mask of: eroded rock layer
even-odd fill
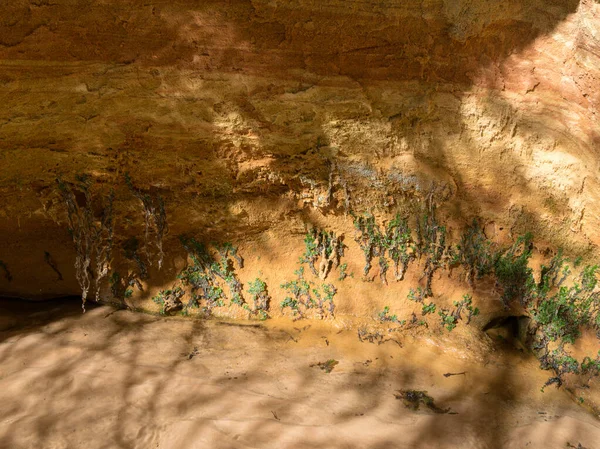
[[[108,300],[115,294],[108,280],[140,269],[136,257],[144,260],[148,274],[127,300],[150,309],[156,291],[173,286],[189,259],[177,236],[190,235],[203,242],[232,242],[247,262],[239,274],[244,284],[259,276],[279,303],[285,294],[279,286],[293,277],[307,225],[332,230],[345,237],[348,272],[356,276],[337,284],[339,313],[368,316],[419,282],[420,273],[387,287],[359,280],[364,257],[353,239],[352,213],[372,212],[383,221],[432,192],[453,238],[475,217],[479,217],[488,237],[502,243],[526,231],[533,231],[538,251],[562,247],[576,255],[593,256],[600,237],[598,222],[600,126],[600,4],[592,0],[482,0],[286,1],[247,0],[166,2],[63,0],[18,0],[0,9],[0,294],[34,299],[81,293],[74,269],[76,258],[63,187],[74,193],[75,203],[99,230],[109,192],[114,190],[112,244],[99,295]],[[165,207],[164,264],[159,272],[156,218]],[[144,251],[144,213],[149,220],[148,258]],[[451,285],[443,293],[462,295],[464,287]],[[99,276],[92,262],[87,270],[92,283]]]

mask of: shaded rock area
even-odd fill
[[[190,233],[205,241],[233,241],[253,257],[251,279],[261,269],[275,292],[282,280],[270,274],[272,266],[287,266],[297,260],[292,239],[311,224],[349,234],[348,213],[370,211],[387,217],[438,182],[444,211],[458,231],[476,215],[483,218],[487,235],[501,240],[525,231],[533,231],[541,249],[562,246],[580,254],[594,253],[598,241],[596,201],[599,189],[597,163],[600,5],[592,0],[430,1],[338,2],[194,1],[183,4],[148,4],[143,2],[39,1],[20,0],[1,7],[0,37],[0,233],[0,294],[29,298],[44,298],[81,293],[73,267],[76,256],[68,229],[67,209],[58,192],[56,178],[73,187],[82,210],[87,202],[77,180],[88,176],[93,219],[101,221],[106,199],[113,190],[114,245],[110,269],[126,278],[125,271],[140,270],[147,295],[134,288],[132,301],[148,301],[161,288],[168,288],[186,261],[177,236]],[[121,249],[131,237],[155,236],[158,201],[162,202],[168,226],[163,237],[132,253]],[[111,300],[107,277],[99,296]],[[165,252],[163,270],[158,270],[160,252]]]
[[[371,365],[383,348],[407,351],[406,335],[437,345],[473,347],[482,363],[484,349],[512,354],[537,370],[535,389],[565,385],[548,395],[555,399],[565,391],[597,417],[596,389],[600,372],[600,288],[597,284],[600,236],[600,120],[600,3],[596,0],[444,0],[320,1],[246,0],[169,2],[65,0],[16,0],[0,9],[0,296],[33,301],[76,296],[92,317],[99,317],[95,302],[125,309],[106,317],[123,345],[137,345],[132,323],[176,328],[214,326],[203,318],[254,323],[246,329],[228,326],[231,333],[261,332],[285,321],[281,333],[260,335],[280,349],[299,343],[312,326],[328,326],[352,334],[354,342],[370,348],[365,358]],[[304,368],[319,361],[330,379],[353,379],[341,354],[318,352],[297,360]],[[173,371],[186,360],[191,364],[205,356],[201,341],[175,348],[182,360],[165,362]],[[455,411],[454,399],[427,385],[397,385],[389,390],[425,392]],[[147,376],[160,376],[160,363],[139,360],[136,351],[127,350],[128,373],[149,365]],[[448,382],[470,382],[475,366],[444,367]],[[157,442],[152,404],[147,428],[137,435],[146,446]],[[498,358],[490,362],[508,378],[484,384],[497,391],[512,379],[510,370]],[[1,332],[21,329],[15,313],[0,318]],[[509,418],[497,427],[515,433],[514,448],[527,443]],[[117,446],[129,447],[131,426],[113,433]],[[330,330],[310,341],[333,348],[337,333]],[[212,414],[201,421],[216,432],[229,425]],[[132,311],[194,318],[189,322],[141,315],[133,319]],[[138,351],[169,339],[149,333]],[[179,436],[193,430],[184,422],[169,444],[176,448]],[[331,435],[326,430],[306,447],[324,445]],[[282,426],[285,412],[271,408],[267,414]],[[335,416],[347,416],[333,396],[328,396]],[[139,392],[124,380],[123,391],[135,397]],[[0,440],[9,447],[26,433]],[[42,429],[45,417],[40,415],[29,424]],[[87,316],[66,319],[94,326]],[[297,432],[319,421],[290,425]],[[542,436],[549,427],[542,424],[531,431]],[[184,370],[181,389],[187,388],[190,373]],[[560,428],[561,438],[580,424]],[[165,386],[159,382],[153,394],[160,396]],[[503,393],[511,400],[519,396],[509,389]]]

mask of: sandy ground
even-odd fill
[[[515,349],[490,342],[470,345],[442,334],[402,336],[381,345],[359,342],[355,330],[345,329],[338,323],[274,321],[258,326],[158,317],[98,306],[83,314],[77,301],[55,301],[41,304],[1,301],[0,312],[0,449],[32,448],[156,448],[165,449],[216,448],[537,448],[600,447],[600,422],[561,390],[539,391],[548,374],[539,370],[537,360]],[[410,411],[393,395],[400,389],[427,390],[441,408],[450,408],[453,414],[436,414],[426,409]],[[331,359],[340,361],[330,374],[312,365]],[[446,372],[467,374],[444,377]]]

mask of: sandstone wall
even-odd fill
[[[144,236],[143,209],[124,181],[127,172],[138,190],[164,198],[170,233],[165,238],[166,263],[159,273],[154,262],[144,294],[132,297],[142,305],[157,289],[172,285],[186,258],[176,236],[189,233],[203,240],[234,241],[247,261],[241,277],[246,280],[261,275],[279,296],[279,283],[290,278],[302,251],[302,234],[308,224],[334,230],[347,236],[349,265],[358,276],[340,287],[339,303],[345,313],[361,315],[392,300],[408,287],[381,288],[360,281],[362,255],[353,241],[349,207],[356,212],[371,211],[383,219],[437,183],[441,210],[455,235],[475,216],[482,217],[488,236],[501,241],[531,229],[540,251],[561,246],[574,253],[592,256],[600,239],[598,224],[600,125],[600,4],[592,0],[451,0],[313,1],[245,0],[168,2],[64,0],[19,0],[0,6],[0,256],[11,276],[0,276],[0,295],[40,298],[79,293],[73,267],[75,254],[68,230],[66,209],[57,188],[57,177],[73,183],[78,175],[89,174],[98,218],[102,197],[115,190],[115,233],[114,268],[125,272],[132,267],[119,248],[130,236]]]

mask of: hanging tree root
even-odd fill
[[[12,276],[6,264],[6,263],[1,260],[0,261],[0,268],[3,271],[5,279],[10,282],[11,280],[12,282]]]
[[[308,264],[311,272],[322,280],[325,280],[332,268],[337,268],[340,264],[340,260],[343,256],[345,246],[342,242],[342,236],[336,236],[334,231],[327,232],[322,230],[312,229],[305,235],[305,253],[302,258],[302,262]],[[318,262],[318,271],[316,266]]]
[[[420,212],[417,218],[417,243],[416,247],[419,258],[426,256],[425,265],[422,277],[426,278],[425,297],[433,297],[432,286],[433,275],[438,269],[443,267],[445,262],[449,259],[449,248],[446,244],[446,227],[441,225],[438,220],[436,214],[436,205],[434,201],[434,195],[437,188],[436,184],[433,184],[429,191],[425,201],[425,207]]]
[[[129,174],[125,174],[125,181],[132,194],[142,203],[143,209],[145,228],[145,246],[144,250],[149,264],[152,265],[149,247],[149,241],[150,229],[154,232],[155,238],[155,242],[158,252],[158,268],[161,269],[164,257],[163,246],[163,238],[168,232],[168,227],[164,200],[159,194],[154,198],[150,195],[141,191],[135,187]]]
[[[76,189],[84,194],[84,204],[80,206],[70,185],[64,182],[61,178],[57,178],[57,182],[59,193],[66,207],[69,229],[75,247],[76,257],[75,261],[76,277],[82,291],[82,308],[85,312],[85,305],[93,278],[96,289],[96,301],[99,300],[100,281],[108,275],[108,271],[110,264],[113,239],[113,208],[114,194],[112,190],[103,203],[103,211],[99,223],[95,218],[93,210],[91,191],[91,182],[86,175],[77,176]],[[95,261],[95,274],[92,268]]]
[[[57,274],[58,278],[57,280],[62,281],[63,277],[61,273],[58,269],[52,257],[49,252],[45,251],[44,252],[44,259],[45,261],[56,274]]]
[[[379,276],[382,282],[387,285],[387,272],[389,268],[387,257],[391,258],[394,263],[394,272],[396,281],[402,280],[410,262],[415,258],[416,248],[412,238],[408,220],[397,213],[395,217],[381,230],[372,214],[367,214],[363,216],[354,216],[354,225],[357,231],[355,239],[363,251],[365,259],[364,275],[367,276],[370,270],[373,257],[379,257]]]

